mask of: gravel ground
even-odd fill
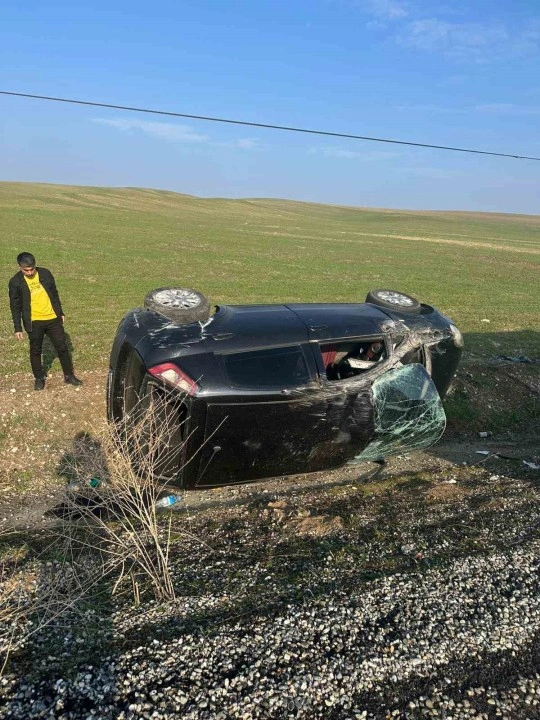
[[[143,594],[141,605],[134,608],[129,587],[120,582],[119,595],[111,592],[116,578],[106,579],[68,609],[65,602],[77,580],[55,550],[42,554],[58,525],[58,518],[44,513],[65,497],[58,467],[76,433],[103,423],[103,374],[88,372],[82,389],[67,388],[53,375],[44,394],[25,391],[24,378],[0,378],[0,529],[18,550],[1,556],[5,568],[18,552],[29,561],[22,575],[27,603],[54,595],[60,605],[43,608],[49,623],[29,611],[15,632],[16,646],[0,677],[0,717],[12,719],[52,718],[62,720],[161,718],[225,719],[280,718],[339,720],[359,718],[540,719],[539,571],[540,523],[540,452],[537,438],[454,438],[426,452],[398,457],[376,474],[366,472],[366,466],[191,494],[172,518],[171,564],[177,599],[171,603],[156,603]],[[0,622],[9,623],[0,603]]]
[[[137,609],[124,600],[103,596],[43,629],[13,655],[12,664],[3,677],[0,713],[4,718],[112,718],[185,718],[202,719],[296,718],[333,720],[351,718],[540,718],[540,603],[540,510],[537,471],[526,469],[513,478],[484,467],[452,467],[446,463],[441,469],[397,475],[386,469],[379,478],[362,478],[352,472],[339,483],[275,485],[271,491],[238,489],[216,496],[215,504],[173,513],[173,529],[180,534],[171,557],[178,600],[167,604],[145,601]]]

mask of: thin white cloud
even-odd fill
[[[160,122],[149,122],[127,119],[111,119],[100,118],[92,120],[94,122],[111,127],[125,133],[140,132],[149,136],[172,143],[183,144],[204,144],[214,147],[230,147],[248,150],[262,149],[259,142],[252,138],[242,138],[228,142],[220,142],[211,140],[207,135],[197,133],[189,126]]]
[[[380,20],[397,20],[407,17],[409,13],[409,3],[398,0],[366,0],[365,4],[368,12],[372,15]]]
[[[112,127],[126,133],[131,133],[135,131],[141,132],[149,136],[175,143],[208,143],[209,139],[207,135],[200,134],[193,132],[192,127],[160,122],[148,122],[136,120],[122,119],[101,119],[97,118],[94,122]]]
[[[399,112],[419,112],[427,114],[453,115],[458,114],[465,114],[470,112],[469,109],[461,107],[461,108],[437,105],[435,104],[409,104],[403,105],[395,106],[395,110]]]
[[[328,148],[322,150],[322,155],[325,157],[331,157],[351,159],[353,158],[357,159],[358,158],[366,159],[363,153],[339,148]]]
[[[394,172],[410,176],[426,178],[434,180],[442,180],[440,181],[457,178],[463,174],[456,171],[441,168],[425,166],[423,167],[416,167],[410,166],[408,167],[398,167],[394,168]]]
[[[439,52],[458,60],[482,62],[499,53],[502,48],[508,50],[512,42],[507,29],[502,25],[491,25],[479,23],[453,23],[434,18],[430,19],[418,20],[406,24],[398,36],[398,42],[402,45],[423,51],[432,52]]]
[[[487,18],[482,22],[455,22],[441,18],[465,14],[454,8],[442,5],[436,6],[436,15],[429,17],[423,16],[421,3],[409,2],[402,0],[362,0],[361,6],[366,14],[373,19],[366,24],[368,29],[381,32],[387,31],[396,43],[421,52],[438,53],[457,61],[482,63],[501,58],[525,58],[540,54],[540,18],[536,17],[530,18],[526,25],[506,24]]]
[[[463,84],[469,80],[468,76],[464,74],[454,74],[440,80],[438,84],[439,86],[444,87],[451,86],[449,87],[458,86]]]
[[[317,154],[328,158],[351,159],[357,159],[368,162],[380,161],[397,157],[401,154],[395,151],[373,151],[351,150],[347,148],[327,146],[319,147],[312,146],[308,150],[308,154]]]
[[[521,105],[513,103],[486,103],[473,106],[463,107],[452,107],[433,104],[411,104],[394,106],[394,111],[401,112],[447,115],[462,115],[476,112],[483,113],[487,113],[495,115],[532,116],[540,115],[540,106],[533,106]]]
[[[474,109],[478,112],[500,115],[525,116],[533,116],[540,115],[540,107],[536,106],[527,106],[511,103],[492,103],[490,104],[484,104],[476,105]]]
[[[257,140],[249,138],[243,138],[245,139],[240,139],[235,142],[235,146],[242,149],[251,150],[260,148],[260,144]]]
[[[241,138],[229,141],[214,141],[209,143],[209,146],[223,148],[233,148],[248,151],[263,150],[264,146],[257,140],[252,138]]]

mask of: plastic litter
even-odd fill
[[[160,510],[168,508],[182,500],[183,496],[180,495],[171,494],[160,498],[156,501],[154,506],[156,510]]]
[[[83,481],[79,480],[72,481],[68,483],[67,488],[68,492],[81,492],[86,488],[90,488],[95,489],[101,485],[102,481],[99,477],[95,476]]]
[[[540,470],[540,465],[524,460],[523,461],[523,462],[525,465],[531,469],[538,470]]]
[[[482,431],[478,433],[478,437],[484,438],[491,437],[493,433],[490,431]]]

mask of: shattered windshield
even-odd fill
[[[438,393],[425,368],[418,364],[409,364],[389,371],[375,380],[372,387],[375,413],[375,431],[374,438],[360,455],[356,456],[354,461],[374,461],[405,450],[417,450],[432,446],[441,436],[446,426],[446,416]]]

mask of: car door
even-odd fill
[[[336,467],[362,449],[372,433],[372,422],[365,437],[350,448],[343,419],[345,403],[350,402],[349,417],[358,412],[361,405],[367,410],[366,416],[372,416],[369,393],[359,401],[351,402],[350,394],[341,393],[336,387],[329,393],[321,382],[313,348],[308,344],[221,354],[218,359],[232,394],[209,400],[207,406],[205,444],[201,451],[197,485],[202,487]]]

